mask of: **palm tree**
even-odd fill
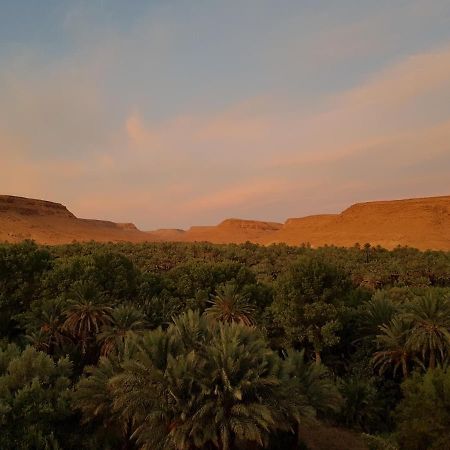
[[[272,351],[268,349],[264,340],[254,330],[238,324],[220,324],[213,334],[211,341],[207,344],[201,382],[203,386],[202,394],[196,397],[192,416],[187,416],[187,429],[197,437],[194,443],[199,449],[211,442],[221,450],[241,448],[250,443],[266,446],[270,436],[270,431],[289,428],[282,411],[275,406],[276,402],[280,402],[282,396],[281,381],[278,376],[279,366],[279,359]]]
[[[30,310],[18,316],[19,321],[22,323],[27,333],[27,339],[39,350],[52,354],[63,348],[65,344],[69,342],[69,338],[63,333],[62,328],[64,317],[63,311],[65,305],[62,299],[57,298],[55,299],[45,299],[39,302],[35,301],[31,306]]]
[[[414,355],[408,342],[412,327],[411,322],[402,317],[395,317],[387,324],[379,326],[381,333],[376,336],[376,341],[381,350],[375,352],[372,359],[374,366],[379,368],[379,373],[382,374],[391,366],[393,365],[394,377],[401,366],[403,376],[406,378],[409,373],[408,366]]]
[[[401,366],[402,372],[404,377],[408,377],[408,365],[413,357],[413,353],[408,342],[411,331],[411,322],[401,317],[394,317],[390,322],[379,327],[381,334],[376,336],[376,341],[381,350],[374,353],[373,360],[374,367],[378,367],[380,374],[384,373],[388,368],[393,366],[394,377]]]
[[[130,445],[132,440],[131,436],[132,430],[131,422],[125,418],[118,412],[114,410],[114,398],[111,386],[111,381],[113,377],[122,372],[121,363],[123,355],[116,354],[113,356],[107,357],[101,357],[97,366],[87,366],[85,370],[85,376],[81,378],[76,387],[74,394],[74,405],[82,412],[82,422],[87,423],[95,421],[101,423],[98,434],[105,434],[108,441],[116,440],[122,441],[122,449],[132,448]],[[108,429],[107,433],[101,432]],[[111,445],[114,449],[117,446]]]
[[[379,333],[379,327],[390,322],[398,310],[397,306],[381,292],[377,292],[370,301],[367,302],[362,305],[362,313],[361,330],[366,338],[372,339]]]
[[[197,313],[189,311],[176,319],[166,332],[158,329],[133,338],[136,355],[122,364],[124,371],[111,380],[115,396],[114,408],[136,425],[133,435],[142,449],[210,449],[229,450],[248,446],[263,447],[268,443],[271,432],[278,429],[286,430],[291,428],[293,419],[313,415],[314,409],[308,405],[307,396],[302,394],[292,370],[283,371],[281,359],[269,349],[263,337],[253,328],[234,323],[217,323],[207,321]],[[291,384],[283,383],[289,379]]]
[[[435,368],[438,355],[442,362],[449,353],[450,345],[450,301],[448,297],[430,294],[418,299],[410,305],[409,309],[406,315],[413,323],[413,327],[408,340],[409,346],[421,354],[424,364],[428,354],[428,368]]]
[[[343,406],[340,412],[340,416],[347,427],[355,427],[366,432],[370,432],[370,426],[378,420],[380,413],[380,409],[376,402],[377,394],[377,390],[373,384],[372,380],[354,376],[349,378],[341,380],[339,384],[340,391],[344,399]]]
[[[85,282],[76,286],[72,292],[72,298],[69,303],[69,305],[65,312],[66,319],[63,325],[63,329],[67,331],[74,337],[80,339],[82,351],[85,355],[89,340],[93,339],[95,335],[99,333],[101,328],[110,322],[111,318],[110,316],[112,308],[102,302],[102,300],[94,286]]]
[[[145,327],[145,315],[131,305],[122,305],[112,310],[110,323],[103,326],[101,333],[97,336],[97,340],[101,343],[101,354],[105,356],[117,350],[118,346],[124,343],[126,338],[142,331]]]
[[[227,284],[219,290],[210,302],[211,306],[206,309],[205,313],[207,317],[217,321],[228,323],[239,323],[250,326],[254,323],[253,319],[254,309],[248,302],[248,297],[238,292],[236,286],[229,284]]]
[[[337,412],[342,404],[342,399],[336,386],[329,376],[327,369],[324,365],[315,363],[307,363],[304,350],[298,352],[290,350],[283,362],[283,384],[295,382],[298,392],[305,398],[312,415],[318,414],[325,414],[331,412]]]
[[[176,411],[182,408],[181,395],[189,396],[189,386],[183,376],[184,371],[179,356],[186,352],[179,335],[173,327],[170,334],[160,328],[129,338],[130,343],[127,347],[135,350],[132,358],[125,359],[122,365],[122,371],[110,380],[114,396],[113,409],[126,421],[134,424],[132,437],[137,440],[141,449],[155,450],[176,449],[172,436],[174,429],[180,425]],[[167,380],[169,364],[176,375],[171,378],[172,385]],[[194,353],[190,352],[189,360],[194,359]],[[178,365],[178,369],[173,367]]]

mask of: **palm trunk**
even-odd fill
[[[134,448],[134,446],[131,439],[132,433],[132,425],[131,420],[128,420],[125,434],[121,449],[124,450],[130,450]]]
[[[402,369],[404,378],[407,378],[408,376],[408,370],[407,361],[404,359],[402,362]]]
[[[315,363],[318,364],[316,365],[321,364],[321,356],[320,351],[316,350],[315,350]]]
[[[435,352],[433,349],[430,351],[429,366],[430,369],[434,369],[436,365],[436,357]]]

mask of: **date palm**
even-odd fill
[[[18,316],[19,321],[24,327],[27,333],[27,338],[36,349],[52,354],[63,348],[69,340],[68,336],[64,334],[62,327],[64,320],[64,303],[62,299],[58,298],[56,299],[45,299],[40,302],[35,301],[31,306],[30,310],[25,313]]]
[[[406,315],[413,323],[413,327],[410,335],[408,341],[409,346],[421,354],[424,363],[428,359],[428,368],[435,368],[437,357],[443,362],[450,351],[450,299],[441,295],[434,295],[431,293],[418,299],[410,305],[409,309]]]
[[[401,317],[394,317],[390,322],[379,327],[381,333],[376,336],[376,342],[380,350],[374,353],[373,360],[374,367],[378,367],[380,374],[384,373],[388,368],[393,368],[394,377],[400,367],[401,368],[403,376],[407,377],[409,372],[408,367],[414,356],[409,344],[409,340],[412,326],[411,322]]]
[[[362,305],[361,330],[364,335],[364,338],[371,339],[375,338],[379,331],[379,327],[389,323],[398,311],[398,309],[394,303],[386,297],[384,293],[377,292],[370,301],[367,302]]]
[[[130,421],[120,413],[114,409],[114,397],[111,385],[111,380],[122,371],[121,363],[124,357],[123,348],[120,348],[115,354],[108,357],[101,357],[96,366],[88,366],[85,368],[84,375],[77,384],[73,396],[74,406],[82,412],[82,423],[99,423],[100,425],[96,433],[98,438],[109,448],[119,448],[118,442],[122,449],[133,448],[131,434],[133,429]]]
[[[253,320],[254,308],[248,303],[248,297],[238,292],[236,286],[228,284],[220,289],[210,302],[211,306],[206,309],[205,313],[207,317],[220,322],[229,323],[240,323],[249,326],[253,324]]]
[[[74,337],[80,340],[82,352],[85,355],[89,341],[93,340],[100,331],[102,327],[110,323],[112,308],[103,302],[101,297],[96,289],[93,285],[87,283],[83,283],[78,285],[73,289],[69,305],[65,311],[65,321],[62,328]]]
[[[145,318],[143,313],[142,313],[131,305],[122,305],[112,310],[111,315],[111,321],[102,327],[101,333],[97,337],[98,342],[101,343],[101,354],[105,356],[116,350],[122,344],[123,344],[126,338],[142,331],[145,326]]]
[[[265,340],[255,329],[238,324],[208,322],[197,313],[189,311],[176,319],[166,332],[155,330],[133,339],[137,353],[122,365],[124,370],[111,381],[115,394],[115,408],[136,425],[133,436],[142,449],[210,449],[229,450],[239,448],[263,448],[268,442],[270,433],[279,429],[290,429],[293,421],[301,417],[312,415],[314,410],[308,403],[307,397],[298,387],[298,378],[294,377],[292,367],[283,372],[281,359],[267,347]]]
[[[283,362],[283,384],[290,384],[289,390],[294,389],[305,399],[305,405],[302,415],[307,417],[310,415],[314,416],[316,413],[325,414],[331,412],[337,412],[342,404],[342,399],[336,386],[328,375],[327,369],[324,365],[315,363],[307,363],[304,350],[299,352],[290,350]]]
[[[197,437],[193,444],[202,449],[209,441],[221,450],[240,448],[250,444],[263,446],[267,445],[272,430],[289,428],[281,410],[275,406],[276,402],[281,402],[283,393],[278,372],[280,363],[278,357],[268,349],[264,340],[253,330],[238,324],[220,324],[205,349],[201,382],[203,386],[201,396],[195,396],[193,415],[187,417],[185,429]]]
[[[325,376],[324,367],[305,363],[303,354],[294,353],[284,360],[267,347],[266,341],[255,328],[233,323],[211,322],[197,312],[189,311],[175,319],[166,331],[159,329],[129,336],[120,351],[101,358],[98,368],[88,369],[86,378],[79,383],[76,394],[76,401],[86,420],[98,419],[106,425],[121,431],[124,444],[135,442],[139,448],[146,450],[186,450],[205,449],[232,450],[238,448],[262,448],[268,444],[270,435],[277,430],[296,430],[300,421],[315,415],[316,411],[335,409],[340,400],[336,390]],[[108,422],[108,411],[111,411],[112,422]],[[122,354],[123,348],[128,354]]]

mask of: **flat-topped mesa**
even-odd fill
[[[432,249],[450,250],[450,196],[369,202],[355,204],[336,215],[325,215],[291,219],[286,222],[284,228],[265,239],[264,244],[282,242],[293,245],[308,243],[315,247],[326,245],[333,245],[349,247],[357,243],[368,243],[388,248],[394,248],[399,245],[415,247],[423,250]]]
[[[443,214],[445,215],[450,214],[450,196],[438,196],[440,197],[417,198],[397,200],[389,200],[357,203],[344,210],[340,215],[346,217],[350,217],[368,213],[375,214],[381,213],[386,214],[407,214],[420,211],[422,213]]]
[[[283,224],[274,222],[270,222],[251,220],[231,218],[223,221],[216,227],[219,228],[236,228],[256,230],[269,231],[273,231],[281,229],[283,226]]]
[[[0,195],[0,213],[7,213],[16,214],[24,216],[53,216],[72,218],[76,217],[62,204],[43,200],[6,195]]]

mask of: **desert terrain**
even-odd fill
[[[166,241],[194,242],[203,241],[214,243],[242,243],[248,241],[265,245],[276,243],[285,243],[291,245],[309,244],[314,247],[332,245],[348,247],[357,244],[369,243],[391,249],[397,246],[409,246],[423,249],[450,250],[450,196],[381,201],[354,204],[339,214],[316,215],[299,218],[289,218],[283,223],[239,219],[235,218],[225,220],[215,226],[193,226],[187,230],[175,229],[162,229],[150,231],[139,230],[133,223],[117,223],[109,221],[78,218],[61,204],[48,201],[1,195],[0,200],[0,241],[17,242],[27,239],[32,239],[39,243],[55,245],[76,241],[123,242]]]

